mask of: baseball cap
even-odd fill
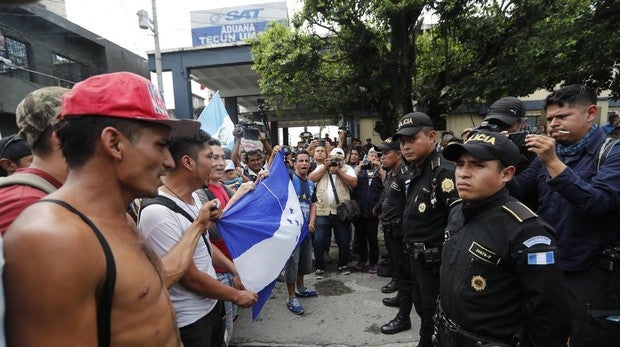
[[[51,125],[57,122],[61,108],[62,96],[70,90],[60,87],[51,86],[38,89],[30,93],[17,105],[16,112],[16,122],[19,130],[18,135],[25,140],[31,148],[33,147],[46,129]]]
[[[462,153],[465,152],[480,160],[486,161],[489,160],[501,160],[505,165],[512,166],[516,165],[519,161],[520,156],[518,147],[504,135],[499,133],[484,131],[478,131],[470,136],[465,143],[451,143],[446,146],[443,151],[443,156],[447,159],[453,161],[457,160]]]
[[[398,125],[397,131],[393,137],[392,140],[398,140],[398,137],[403,136],[413,136],[419,132],[423,126],[433,126],[432,121],[429,116],[421,112],[413,112],[405,115],[399,120]]]
[[[333,148],[330,152],[330,157],[335,156],[340,156],[344,158],[345,154],[343,150],[344,149],[338,148]]]
[[[146,78],[130,72],[116,72],[93,76],[75,85],[63,98],[60,118],[83,116],[89,115],[120,118],[144,121],[162,124],[171,128],[170,137],[194,135],[200,126],[199,122],[191,120],[184,120],[170,119],[162,95],[156,87]]]
[[[24,157],[32,154],[30,147],[28,145],[24,139],[16,135],[11,135],[0,139],[0,159],[4,158],[8,159],[12,161],[16,161]]]
[[[522,101],[515,97],[504,97],[494,102],[492,105],[491,105],[487,114],[484,119],[486,121],[493,119],[496,119],[504,123],[509,125],[514,123],[524,117],[524,106]]]
[[[228,159],[227,158],[226,163],[225,169],[224,171],[234,170],[235,169],[235,165],[232,160]]]
[[[387,152],[391,150],[396,150],[396,151],[400,150],[400,143],[397,139],[395,142],[392,138],[387,138],[383,143],[376,145],[373,146],[374,149],[379,152]]]

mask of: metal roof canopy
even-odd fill
[[[262,97],[258,85],[259,75],[251,67],[252,63],[251,48],[249,45],[211,48],[193,47],[165,50],[161,52],[163,70],[172,72],[176,118],[191,119],[193,114],[192,96],[190,81],[193,80],[207,87],[212,90],[220,92],[220,96],[224,98],[226,108],[233,121],[237,120],[240,113],[239,105],[249,112],[258,111],[257,99]],[[281,115],[277,116],[268,111],[268,121],[278,121],[278,128],[301,126],[324,125],[333,125],[331,118],[318,116],[311,114],[305,110],[292,108],[287,110],[282,110]],[[154,52],[148,52],[149,69],[154,72],[155,68]]]

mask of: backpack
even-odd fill
[[[15,185],[24,185],[28,186],[33,187],[49,194],[57,190],[57,188],[51,183],[45,179],[35,174],[29,173],[18,172],[10,176],[0,178],[0,187]]]
[[[598,172],[601,166],[604,162],[609,153],[618,142],[620,140],[619,138],[607,137],[602,145],[600,146],[598,150],[597,157],[596,169]]]

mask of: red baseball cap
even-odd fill
[[[162,96],[158,89],[146,78],[130,72],[116,72],[93,76],[77,84],[63,96],[60,118],[90,115],[114,117],[159,123],[169,126],[171,130],[170,137],[194,135],[200,127],[200,122],[192,120],[170,119]]]

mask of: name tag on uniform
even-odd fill
[[[471,254],[483,261],[494,265],[498,265],[502,258],[492,251],[482,246],[474,241],[470,246],[468,250]]]
[[[554,256],[554,252],[552,251],[547,251],[549,252],[545,252],[529,253],[527,255],[528,265],[548,265],[553,264],[555,263]]]

